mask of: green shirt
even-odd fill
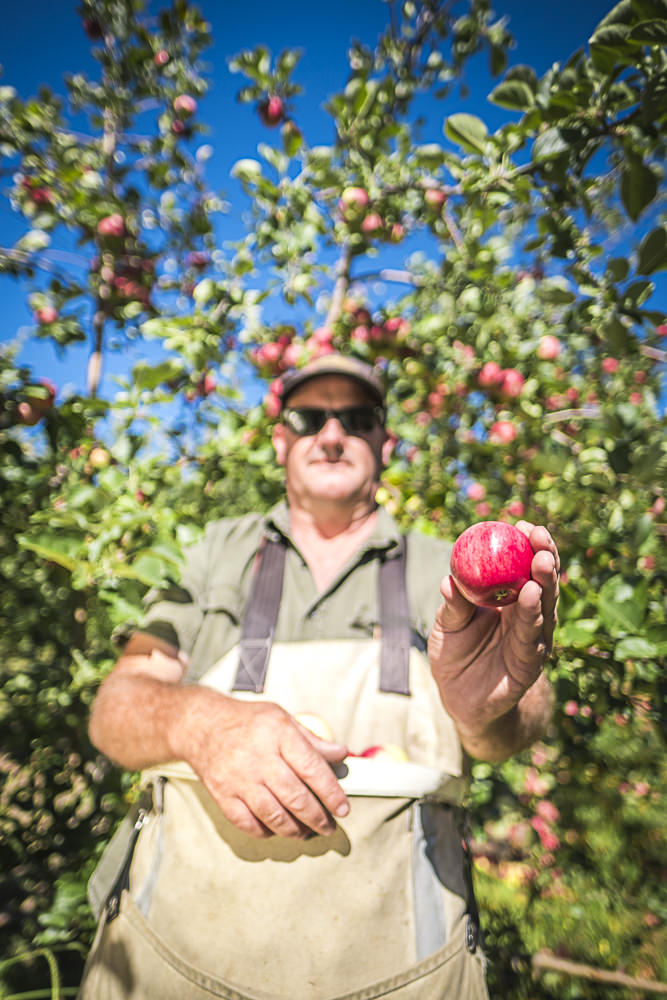
[[[368,638],[374,635],[379,624],[378,566],[382,558],[397,556],[400,536],[396,524],[387,512],[380,507],[375,530],[324,591],[318,592],[307,564],[290,535],[288,504],[281,502],[266,515],[253,514],[210,522],[201,540],[189,549],[180,584],[155,596],[140,630],[162,638],[190,656],[187,679],[193,682],[239,641],[241,621],[251,585],[255,558],[264,533],[282,536],[287,542],[281,604],[276,628],[275,641],[324,640],[331,638]],[[449,572],[450,543],[418,533],[408,534],[406,575],[414,642],[423,649],[441,599],[440,579]]]

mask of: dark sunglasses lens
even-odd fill
[[[351,408],[341,411],[339,418],[344,428],[347,433],[367,433],[373,430],[376,425],[376,411],[374,407],[362,406]]]
[[[339,420],[346,434],[358,434],[371,432],[378,424],[383,422],[383,412],[379,407],[367,406],[348,407],[340,410],[326,410],[318,408],[286,408],[283,412],[283,422],[294,433],[300,436],[308,436],[317,434],[324,426],[328,419],[333,417]]]
[[[283,416],[284,422],[292,432],[300,436],[315,435],[324,425],[326,418],[324,411],[316,409],[285,409]]]

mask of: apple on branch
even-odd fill
[[[281,97],[277,95],[271,95],[261,102],[258,106],[258,112],[261,122],[269,127],[274,127],[284,120],[284,103]]]
[[[339,212],[344,219],[360,219],[369,203],[369,196],[367,191],[363,187],[353,186],[349,186],[344,189],[338,202],[338,208]]]
[[[97,227],[98,234],[104,237],[111,237],[118,238],[124,236],[126,232],[124,217],[119,213],[113,213],[104,217],[98,222]]]
[[[58,318],[58,310],[53,306],[47,305],[36,310],[34,316],[39,325],[49,325],[55,322]]]
[[[470,603],[483,607],[501,607],[515,602],[521,589],[530,580],[533,550],[526,535],[513,525],[498,521],[484,521],[470,526],[457,538],[452,550],[450,562],[450,572],[458,590]]]
[[[181,94],[176,97],[173,102],[174,111],[179,115],[185,117],[189,117],[195,113],[197,109],[197,102],[191,95],[185,94]]]

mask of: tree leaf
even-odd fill
[[[80,556],[81,544],[81,537],[77,535],[69,535],[61,530],[57,535],[46,532],[31,537],[24,535],[18,536],[17,540],[22,547],[34,552],[45,560],[56,563],[72,572],[76,567]]]
[[[549,128],[543,132],[538,136],[533,144],[532,151],[532,161],[537,162],[554,158],[569,150],[569,146],[558,128]]]
[[[468,152],[484,154],[486,150],[488,130],[484,122],[476,116],[465,113],[457,113],[448,117],[445,121],[443,128],[445,135],[451,140],[458,143]]]
[[[599,622],[597,618],[591,618],[589,619],[580,619],[565,622],[558,627],[557,636],[557,641],[560,646],[569,646],[577,648],[585,648],[589,646],[595,634],[599,628]]]
[[[630,41],[650,45],[663,45],[667,44],[667,22],[656,19],[641,22],[634,27],[630,32],[628,37]]]
[[[657,193],[657,179],[652,170],[638,157],[630,157],[626,162],[621,175],[620,193],[623,204],[632,221],[637,221],[643,211],[654,199]]]
[[[644,580],[636,586],[618,574],[606,581],[600,589],[599,602],[599,609],[601,621],[609,630],[613,636],[626,631],[636,632],[644,620],[647,604],[647,586]]]
[[[667,265],[667,229],[663,226],[653,230],[645,236],[640,245],[638,255],[638,273],[648,275],[660,270],[664,270]]]
[[[638,636],[629,636],[621,639],[616,645],[614,651],[614,655],[615,659],[621,661],[629,658],[638,659],[651,659],[657,657],[659,653],[657,646],[644,637]]]
[[[533,91],[527,83],[519,80],[512,81],[505,81],[497,86],[489,95],[489,101],[505,109],[523,111],[535,106],[535,96]]]
[[[606,272],[613,282],[618,283],[622,282],[627,278],[630,268],[628,259],[621,257],[609,260],[606,267]]]

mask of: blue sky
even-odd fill
[[[242,80],[228,71],[227,59],[242,49],[265,43],[275,54],[288,46],[302,49],[303,56],[295,77],[306,93],[298,99],[296,117],[311,145],[331,140],[330,120],[321,107],[329,94],[342,88],[347,74],[346,50],[353,36],[372,45],[388,20],[388,5],[380,0],[337,0],[329,5],[300,0],[280,4],[259,0],[243,4],[229,0],[200,0],[199,6],[212,25],[214,44],[207,54],[211,90],[201,105],[199,117],[212,129],[206,140],[216,151],[206,170],[212,188],[228,193],[235,211],[241,210],[228,171],[238,158],[255,155],[257,143],[271,138],[248,106],[238,105],[234,99]],[[96,72],[74,3],[69,0],[31,0],[12,5],[12,15],[4,19],[0,42],[0,63],[4,70],[1,83],[14,86],[23,98],[34,93],[45,82],[57,93],[64,93],[63,74],[80,70]],[[554,62],[564,62],[575,49],[585,44],[597,22],[613,7],[611,0],[562,0],[558,3],[529,2],[525,0],[498,0],[494,8],[498,16],[506,16],[517,43],[511,58],[513,63],[528,63],[541,75]],[[440,141],[442,116],[463,109],[481,115],[492,129],[506,119],[507,113],[490,105],[485,98],[492,85],[484,59],[473,63],[465,79],[471,94],[467,100],[450,99],[427,126]],[[40,375],[48,374],[60,385],[83,388],[88,346],[69,351],[64,359],[58,358],[48,344],[31,341],[20,355]],[[30,328],[31,316],[21,287],[6,277],[2,282],[3,314],[0,341],[12,340],[18,331]],[[5,204],[0,206],[0,240],[5,244],[17,235]],[[127,360],[120,355],[106,362],[106,379],[127,368]]]

